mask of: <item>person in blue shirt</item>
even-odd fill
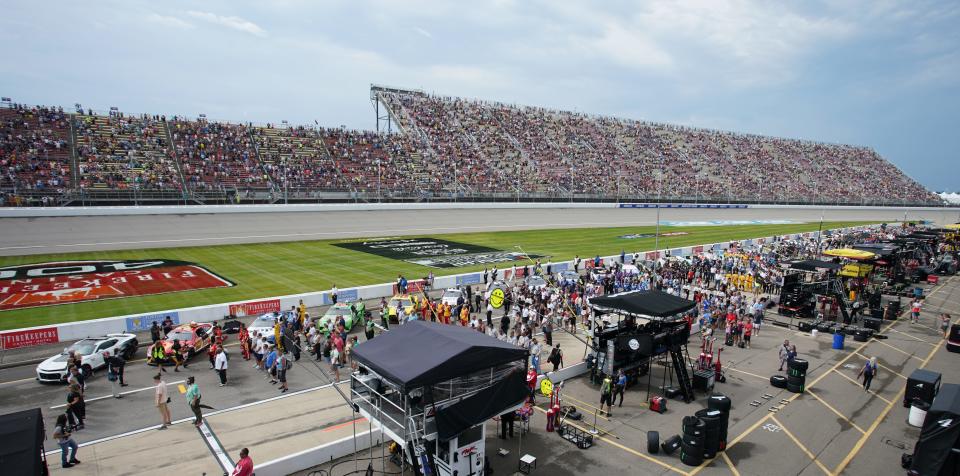
[[[278,353],[277,349],[275,345],[271,345],[271,350],[267,355],[264,361],[264,369],[267,369],[269,375],[264,379],[269,378],[273,381],[270,383],[276,383],[276,380],[271,377],[276,376],[276,372],[275,363],[278,357]]]
[[[616,400],[618,395],[620,396],[618,407],[622,407],[626,384],[627,384],[627,377],[623,371],[624,370],[619,370],[616,382],[614,388],[613,398],[611,403]]]

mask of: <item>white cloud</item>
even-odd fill
[[[181,29],[192,29],[196,27],[194,25],[184,20],[177,17],[161,15],[156,13],[152,13],[147,16],[147,21],[158,24],[165,27]]]
[[[414,31],[422,36],[423,36],[427,38],[432,38],[433,36],[430,32],[422,28],[418,27],[414,27]]]
[[[262,37],[266,36],[267,32],[254,22],[235,16],[223,16],[208,12],[192,11],[187,11],[187,15],[191,17],[236,30]]]

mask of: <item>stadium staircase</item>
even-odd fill
[[[170,154],[169,154],[174,162],[180,182],[181,192],[184,200],[189,200],[202,205],[204,202],[191,195],[188,186],[187,181],[183,172],[183,165],[180,159],[179,154],[175,153],[175,148],[172,134],[167,120],[162,121],[162,126],[170,148]]]

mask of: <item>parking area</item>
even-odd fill
[[[538,458],[537,472],[544,474],[621,473],[703,475],[754,475],[891,474],[899,472],[900,454],[911,451],[920,431],[906,423],[908,411],[902,404],[906,379],[915,369],[924,368],[943,373],[943,383],[960,382],[960,369],[956,364],[957,356],[946,351],[934,321],[941,312],[955,313],[960,306],[960,280],[954,277],[926,290],[927,296],[919,325],[904,319],[884,323],[881,335],[888,337],[860,343],[848,339],[843,350],[832,349],[832,335],[817,336],[767,324],[753,340],[751,349],[725,348],[721,354],[728,381],[716,384],[715,390],[732,398],[727,450],[698,466],[687,466],[680,461],[679,455],[649,454],[647,450],[647,431],[659,431],[660,441],[681,432],[681,418],[707,406],[703,393],[691,404],[671,399],[664,415],[649,411],[645,403],[646,382],[628,389],[622,407],[614,407],[609,419],[598,412],[600,390],[583,376],[564,383],[564,405],[574,405],[585,417],[570,424],[587,432],[596,431],[594,447],[583,450],[545,430],[546,399],[542,398],[528,434],[500,440],[495,423],[488,424],[488,453],[496,471],[511,473],[517,470],[518,457],[528,453]],[[768,378],[778,372],[778,346],[786,339],[797,345],[801,358],[810,361],[805,393],[796,394],[771,386]],[[877,357],[880,369],[869,391],[864,391],[857,375],[867,358]],[[654,386],[659,385],[660,369],[654,366]],[[492,456],[501,448],[509,451],[509,456]]]

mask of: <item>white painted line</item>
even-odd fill
[[[247,408],[254,406],[319,390],[332,387],[332,383],[280,395],[266,399],[237,406],[213,411],[204,415],[205,418],[211,416]],[[83,447],[105,442],[115,439],[134,435],[148,431],[156,430],[161,425],[155,425],[143,428],[82,443],[78,447]],[[177,424],[194,421],[194,416],[185,418],[174,421],[170,424]],[[60,449],[46,452],[47,456],[59,454]],[[337,384],[349,383],[349,380],[342,380]]]
[[[125,391],[120,393],[121,397],[122,396],[135,393],[148,390],[152,390],[156,388],[156,386],[148,387]],[[112,394],[108,395],[102,396],[89,399],[84,399],[86,403],[97,401],[109,398],[113,398]],[[184,380],[179,380],[172,382],[168,382],[167,385],[174,385],[186,382]],[[60,405],[53,406],[49,409],[55,409],[67,407],[65,403]]]
[[[204,439],[207,445],[223,470],[225,474],[234,470],[234,464],[233,462],[226,453],[222,445],[209,426],[206,420],[204,419],[198,429],[199,432]]]

